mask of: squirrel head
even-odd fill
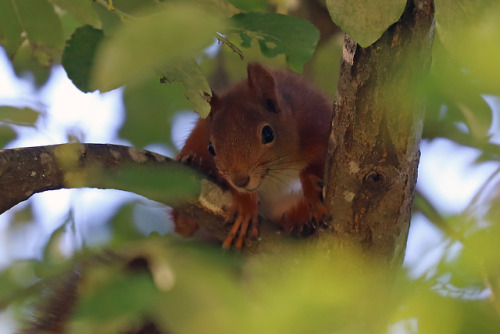
[[[285,169],[295,169],[298,161],[298,133],[297,126],[290,109],[279,90],[278,83],[273,73],[258,63],[250,63],[247,69],[248,77],[220,96],[214,94],[211,100],[211,111],[208,119],[210,138],[207,148],[214,157],[217,168],[222,176],[237,190],[243,192],[257,191],[265,178],[276,178],[279,183],[279,174]]]

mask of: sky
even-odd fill
[[[124,118],[124,109],[121,101],[122,93],[119,89],[105,94],[80,92],[70,81],[61,67],[56,67],[53,71],[48,84],[38,91],[34,90],[29,79],[18,80],[7,61],[5,52],[0,47],[0,106],[6,105],[23,107],[27,106],[43,111],[46,116],[39,119],[35,129],[16,128],[20,136],[5,148],[58,144],[68,142],[67,133],[71,132],[83,142],[94,143],[108,143],[130,145],[127,141],[119,138],[117,133]],[[50,191],[32,196],[30,200],[36,220],[36,225],[30,224],[7,231],[14,212],[28,205],[23,202],[0,217],[0,270],[15,259],[39,257],[42,248],[51,232],[67,218],[69,208],[73,209],[74,217],[78,222],[74,239],[67,241],[68,245],[72,243],[78,244],[91,234],[96,243],[107,238],[107,230],[102,226],[116,211],[123,202],[139,201],[143,204],[137,209],[137,215],[150,215],[154,223],[149,229],[168,233],[172,227],[165,227],[165,208],[136,195],[112,190],[83,189]],[[465,148],[443,139],[424,141],[421,146],[421,156],[417,188],[432,201],[440,212],[446,215],[460,214],[469,204],[474,195],[485,181],[499,166],[495,163],[473,164],[479,153],[476,149]],[[416,214],[412,220],[405,261],[405,265],[414,278],[431,274],[445,249],[442,233],[420,214]],[[180,146],[196,116],[193,112],[190,116],[178,117],[173,130],[174,142]],[[2,333],[12,332],[13,325],[8,313],[0,313],[0,328]],[[147,147],[162,154],[166,153],[161,146]],[[498,107],[499,99],[488,98],[488,102]]]

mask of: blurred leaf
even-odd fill
[[[15,131],[9,126],[4,125],[0,125],[0,148],[4,148],[6,144],[7,144],[11,141],[17,138],[17,135]]]
[[[227,18],[241,12],[241,9],[236,8],[231,1],[225,0],[171,0],[169,1],[180,3],[188,3],[201,9],[211,13],[215,13],[222,17]],[[254,0],[254,2],[258,2],[262,0]]]
[[[132,204],[127,204],[121,207],[117,214],[112,218],[111,222],[111,226],[113,230],[112,238],[110,242],[110,247],[119,247],[132,241],[142,238],[143,236],[137,229],[133,220],[133,212],[136,205],[135,203],[130,203]]]
[[[239,333],[386,333],[388,324],[409,321],[414,323],[404,333],[454,334],[459,333],[497,333],[500,328],[500,319],[493,306],[487,299],[473,300],[445,296],[429,282],[408,281],[402,276],[397,278],[374,261],[368,262],[347,251],[322,252],[317,247],[304,247],[304,243],[281,245],[274,254],[263,254],[250,258],[232,253],[223,252],[220,248],[199,245],[152,236],[143,240],[137,240],[115,250],[119,256],[108,253],[106,257],[98,257],[83,266],[84,276],[78,288],[80,298],[70,327],[71,333],[106,333],[131,331],[145,321],[154,321],[160,330],[176,333],[234,333],[236,328]],[[0,288],[17,286],[19,276],[10,274],[7,280],[5,273],[0,273]],[[33,272],[21,266],[19,273],[33,278]],[[130,266],[129,259],[141,258],[141,266]],[[33,279],[24,281],[29,286]]]
[[[485,87],[474,78],[471,74],[464,70],[453,55],[443,48],[442,44],[437,41],[434,43],[433,58],[433,65],[430,74],[424,83],[424,89],[430,106],[426,114],[425,136],[441,136],[448,137],[450,127],[455,127],[459,123],[464,123],[467,127],[470,137],[471,144],[474,140],[487,139],[493,118],[491,109],[482,96],[485,91]],[[446,122],[446,126],[441,125]]]
[[[144,269],[129,266],[125,269],[118,259],[102,263],[93,263],[86,271],[83,283],[79,289],[82,295],[81,301],[77,307],[75,320],[71,326],[72,332],[124,332],[138,326],[140,322],[154,320],[162,329],[170,331],[170,322],[195,320],[189,308],[198,310],[220,304],[219,299],[229,306],[228,302],[241,303],[233,293],[235,286],[234,265],[226,260],[233,258],[222,252],[221,248],[201,247],[192,244],[165,242],[165,238],[150,237],[142,242],[138,242],[123,249],[124,253],[144,259],[147,263]],[[227,295],[235,298],[227,299]]]
[[[454,227],[449,225],[447,220],[438,211],[431,202],[422,193],[417,193],[414,199],[413,212],[421,212],[431,223],[448,236],[456,239],[457,240],[463,240],[463,236],[452,228]]]
[[[10,222],[11,225],[22,225],[30,223],[31,223],[35,220],[34,219],[31,202],[28,205],[20,210],[18,210],[14,211],[13,216],[13,217]]]
[[[80,155],[84,153],[84,148],[82,144],[75,143],[73,144],[68,144],[59,146],[54,149],[54,155],[57,160],[57,162],[62,170],[71,170],[78,166],[80,162]],[[70,182],[69,179],[64,181]],[[73,182],[76,180],[70,180]]]
[[[164,313],[173,315],[170,319],[165,319],[164,323],[169,325],[173,332],[186,333],[196,333],[205,332],[208,327],[211,333],[233,333],[236,327],[239,333],[376,333],[384,329],[386,316],[394,311],[391,298],[387,298],[388,286],[379,271],[374,270],[354,256],[344,256],[336,253],[335,257],[293,244],[280,250],[276,253],[255,259],[248,264],[239,278],[210,259],[203,260],[200,256],[192,258],[178,251],[172,255],[169,262],[176,278],[174,288],[161,300],[165,308]]]
[[[156,10],[159,8],[155,5],[158,3],[154,0],[139,0],[141,1],[133,0],[113,0],[113,7],[119,10],[129,14],[137,13],[143,11],[147,11],[148,9],[152,10]]]
[[[486,102],[481,96],[477,95],[464,102],[458,101],[457,106],[464,118],[467,126],[472,136],[479,138],[484,138],[488,136],[489,131],[491,127],[492,118],[492,112],[490,106]]]
[[[456,45],[460,43],[465,33],[472,25],[476,25],[484,14],[486,9],[490,10],[491,6],[495,4],[496,0],[440,0],[435,5],[435,10],[436,28],[439,38],[444,45],[452,51]]]
[[[332,38],[324,43],[316,50],[315,57],[313,62],[308,63],[308,71],[307,73],[313,83],[328,95],[333,101],[336,91],[339,74],[339,72],[333,69],[338,69],[341,59],[343,42],[337,37]],[[331,69],[333,70],[324,70],[326,69]]]
[[[103,173],[101,182],[108,188],[128,190],[141,195],[153,200],[160,201],[182,199],[198,195],[200,190],[200,185],[191,169],[181,166],[165,164],[163,168],[145,166],[122,168],[119,172]]]
[[[100,20],[102,25],[102,29],[106,35],[112,35],[116,29],[122,27],[122,22],[120,17],[116,11],[111,11],[106,8],[100,4],[91,1],[92,6],[96,12]]]
[[[90,92],[90,72],[92,68],[97,47],[103,38],[104,36],[103,32],[88,25],[76,29],[70,40],[67,42],[62,59],[62,64],[66,71],[69,77],[77,88],[84,92]]]
[[[43,252],[43,260],[49,262],[54,263],[58,263],[58,262],[62,263],[66,260],[66,256],[61,250],[62,244],[61,246],[61,241],[65,234],[67,230],[67,226],[66,221],[54,231],[50,236],[49,240],[45,246]]]
[[[499,83],[500,73],[500,64],[498,60],[500,57],[500,36],[498,32],[500,31],[500,23],[498,19],[500,15],[500,5],[497,1],[494,6],[488,8],[486,13],[478,25],[470,27],[461,38],[463,43],[459,45],[456,53],[457,57],[462,64],[471,71],[471,75],[477,80],[481,81],[488,90],[482,93],[500,94],[500,87]]]
[[[342,28],[342,30],[355,40],[359,44],[363,47],[367,47],[379,39],[389,26],[398,21],[402,14],[405,8],[406,0],[380,0],[376,1],[366,0],[327,0],[326,2],[330,15],[335,23]]]
[[[6,50],[9,58],[14,58],[17,51],[23,40],[22,35],[23,29],[19,23],[18,18],[16,14],[15,2],[2,0],[4,1],[0,1],[0,43]]]
[[[25,125],[29,125],[33,126],[37,120],[39,115],[39,112],[27,107],[21,108],[14,107],[10,106],[0,106],[0,122],[11,123],[9,124]]]
[[[64,41],[61,22],[52,5],[45,0],[19,0],[5,1],[0,1],[0,42],[5,46],[10,57],[14,59],[13,63],[17,76],[27,71],[32,72],[35,78],[35,82],[39,86],[45,83],[49,74],[49,67],[54,64],[59,63]]]
[[[468,334],[476,333],[487,334],[495,334],[500,332],[500,318],[498,314],[498,310],[493,309],[491,301],[484,299],[486,300],[470,300],[460,301],[454,300],[454,302],[460,305],[460,315],[457,320],[461,326],[459,333]]]
[[[16,301],[18,302],[26,298],[28,298],[33,291],[30,291],[30,287],[38,280],[35,274],[35,269],[37,265],[37,261],[33,260],[19,260],[8,267],[0,271],[0,310],[5,309],[11,302]]]
[[[158,77],[154,76],[149,79],[133,85],[129,85],[125,87],[124,96],[124,101],[127,117],[120,131],[120,136],[132,142],[135,146],[142,147],[152,143],[166,143],[173,147],[170,134],[172,117],[177,111],[189,109],[191,106],[185,96],[184,88],[180,83],[166,84],[161,84]]]
[[[498,33],[500,26],[498,19],[500,12],[500,4],[495,0],[441,0],[436,3],[435,7],[436,27],[439,38],[445,46],[461,63],[461,68],[466,68],[468,73],[483,85],[484,90],[480,93],[500,94],[500,88],[497,81],[500,76],[500,65],[497,60],[500,56],[500,37]]]
[[[67,42],[71,37],[76,29],[80,27],[82,24],[76,19],[67,12],[63,11],[64,12],[59,13],[61,22],[63,29],[64,40]]]
[[[162,77],[168,82],[172,82],[173,81],[182,83],[184,87],[185,95],[191,104],[192,109],[199,113],[203,117],[207,117],[210,111],[210,106],[206,99],[211,96],[211,89],[207,79],[199,66],[194,60],[190,59],[179,63],[179,64],[164,68],[161,72]]]
[[[479,300],[473,301],[441,296],[436,293],[425,288],[425,286],[420,286],[420,288],[415,290],[408,294],[404,303],[397,311],[394,317],[396,320],[407,319],[415,319],[418,325],[409,332],[414,333],[436,334],[479,333],[491,334],[496,333],[500,330],[500,324],[498,315],[487,301],[483,300]]]
[[[103,91],[108,91],[114,89],[127,82],[140,79],[152,69],[166,65],[170,62],[189,57],[193,57],[199,53],[212,42],[216,31],[223,27],[223,21],[215,15],[206,12],[192,6],[180,4],[176,6],[170,6],[163,10],[151,15],[139,18],[135,21],[121,27],[108,40],[104,40],[98,52],[93,70],[93,88]]]
[[[312,57],[319,39],[319,31],[311,22],[294,17],[285,15],[270,13],[250,13],[235,14],[231,19],[232,26],[230,31],[239,34],[242,47],[251,47],[252,39],[256,39],[260,47],[262,54],[268,57],[274,57],[280,54],[285,54],[287,61],[292,69],[297,72],[301,72],[304,64],[307,61]]]
[[[32,56],[32,52],[27,42],[24,42],[18,50],[17,54],[12,63],[17,76],[20,77],[26,77],[34,80],[34,84],[38,87],[43,86],[47,82],[50,75],[50,67],[40,67],[40,64]]]
[[[264,11],[268,6],[268,1],[266,0],[229,0],[229,2],[233,4],[233,5],[246,11]]]
[[[56,5],[60,8],[68,12],[82,24],[86,25],[90,25],[96,28],[101,28],[101,23],[99,17],[96,12],[92,5],[92,2],[87,0],[48,0],[52,3]]]
[[[41,67],[48,67],[54,64],[59,63],[64,43],[62,27],[60,20],[53,7],[47,0],[18,0],[11,2],[15,9],[17,21],[15,24],[19,25],[21,29],[25,34],[32,56]]]
[[[498,255],[500,252],[500,248],[498,245],[498,240],[500,240],[500,227],[494,224],[493,226],[480,230],[471,235],[467,238],[463,252],[461,255],[461,268],[476,276],[478,279],[482,279],[489,273],[496,272],[498,275],[497,279],[500,279],[500,258]]]
[[[90,332],[99,332],[104,333],[123,332],[137,323],[148,313],[155,304],[154,301],[161,296],[155,286],[149,273],[145,272],[130,273],[126,274],[113,268],[106,268],[101,267],[88,270],[84,282],[79,288],[83,295],[75,309],[75,322],[72,327],[72,332],[87,332],[93,328]]]

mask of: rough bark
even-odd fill
[[[64,144],[51,146],[31,147],[0,150],[0,190],[2,194],[0,201],[0,214],[17,204],[27,199],[35,193],[64,188],[75,188],[84,187],[107,188],[101,178],[97,177],[97,173],[111,171],[127,164],[149,165],[169,163],[168,158],[146,151],[124,146],[100,144]]]
[[[323,233],[321,237],[339,247],[360,246],[366,254],[375,254],[396,267],[401,264],[405,250],[416,180],[424,105],[422,97],[415,93],[417,82],[428,69],[430,64],[433,35],[433,0],[409,0],[401,19],[389,28],[379,40],[368,48],[362,48],[347,35],[345,39],[336,101],[334,105],[334,117],[328,152],[325,200],[333,216],[330,233]]]

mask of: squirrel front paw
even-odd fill
[[[241,249],[245,240],[249,237],[255,239],[258,235],[258,195],[255,193],[243,193],[233,192],[233,201],[226,214],[226,222],[233,224],[228,235],[224,241],[222,247],[226,249],[230,248],[233,243],[236,249]]]
[[[308,236],[314,233],[319,226],[326,227],[325,221],[328,219],[328,212],[326,206],[319,200],[310,201],[306,198],[303,198],[293,206],[286,212],[283,215],[280,222],[280,225],[286,232],[303,236]]]

